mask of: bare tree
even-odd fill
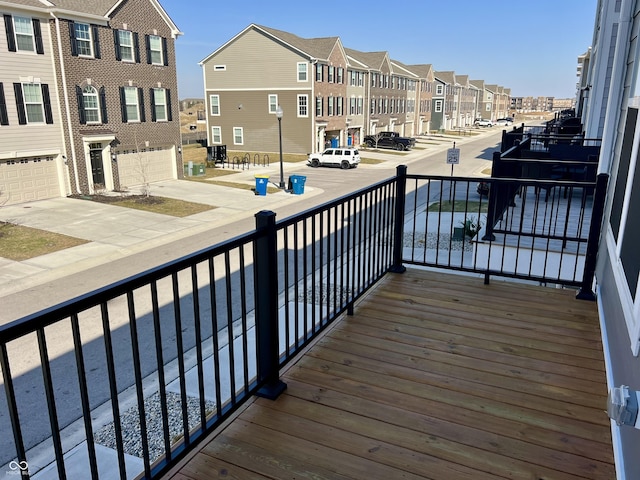
[[[151,196],[150,171],[150,158],[146,155],[142,154],[146,152],[141,152],[137,137],[137,135],[134,135],[135,144],[136,164],[135,168],[137,177],[140,180],[141,192],[147,199]]]

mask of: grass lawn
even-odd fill
[[[9,223],[0,222],[0,257],[16,261],[21,261],[87,243],[88,241],[64,235]]]
[[[130,208],[178,217],[185,217],[213,209],[217,207],[208,205],[164,197],[154,196],[147,197],[142,195],[114,196],[95,195],[90,196],[82,196],[78,198]]]
[[[480,213],[486,213],[488,202],[483,202],[480,208],[480,202],[472,201],[456,200],[455,202],[443,201],[441,205],[440,202],[436,202],[428,206],[428,212],[436,212],[440,211],[445,212],[453,212],[462,213],[466,212],[471,214],[476,213],[480,210]]]

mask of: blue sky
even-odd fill
[[[364,51],[388,51],[391,58],[407,64],[432,63],[436,70],[451,71],[510,88],[512,96],[550,96],[566,98],[575,96],[577,57],[591,45],[597,0],[417,0],[399,3],[391,1],[369,0],[307,2],[303,0],[262,1],[254,0],[227,1],[205,0],[159,0],[184,35],[176,41],[179,97],[204,97],[202,73],[199,62],[252,23],[287,31],[305,38],[339,36],[346,47]]]

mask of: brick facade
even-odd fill
[[[100,58],[90,58],[72,54],[71,29],[74,23],[70,20],[61,17],[58,28],[54,19],[50,22],[55,46],[58,41],[57,34],[59,30],[62,56],[57,48],[53,52],[57,69],[60,98],[67,98],[68,110],[62,101],[61,110],[68,161],[67,165],[72,192],[92,193],[93,188],[92,173],[88,168],[87,145],[92,142],[101,143],[105,147],[104,160],[106,173],[113,176],[106,181],[115,190],[121,190],[118,156],[127,152],[157,152],[146,157],[151,162],[162,157],[173,156],[178,177],[182,177],[182,159],[178,149],[181,143],[179,124],[179,103],[175,56],[174,32],[148,0],[129,0],[122,3],[110,16],[108,25],[95,25],[93,32],[98,34]],[[81,123],[76,90],[91,85],[104,94],[107,118],[96,124]],[[142,89],[145,122],[129,123],[123,121],[120,92],[120,87],[136,87]],[[127,30],[138,34],[139,63],[117,60],[114,33],[119,29]],[[167,107],[171,112],[168,121],[153,122],[150,88],[162,88],[169,92],[170,102]],[[153,35],[166,39],[166,66],[148,64],[145,43],[145,35]],[[112,153],[116,153],[116,158],[112,160]]]

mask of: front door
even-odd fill
[[[103,188],[105,187],[105,180],[103,162],[102,153],[103,155],[103,148],[101,143],[90,143],[90,159],[92,172],[92,176],[93,184],[94,188],[99,185]]]

